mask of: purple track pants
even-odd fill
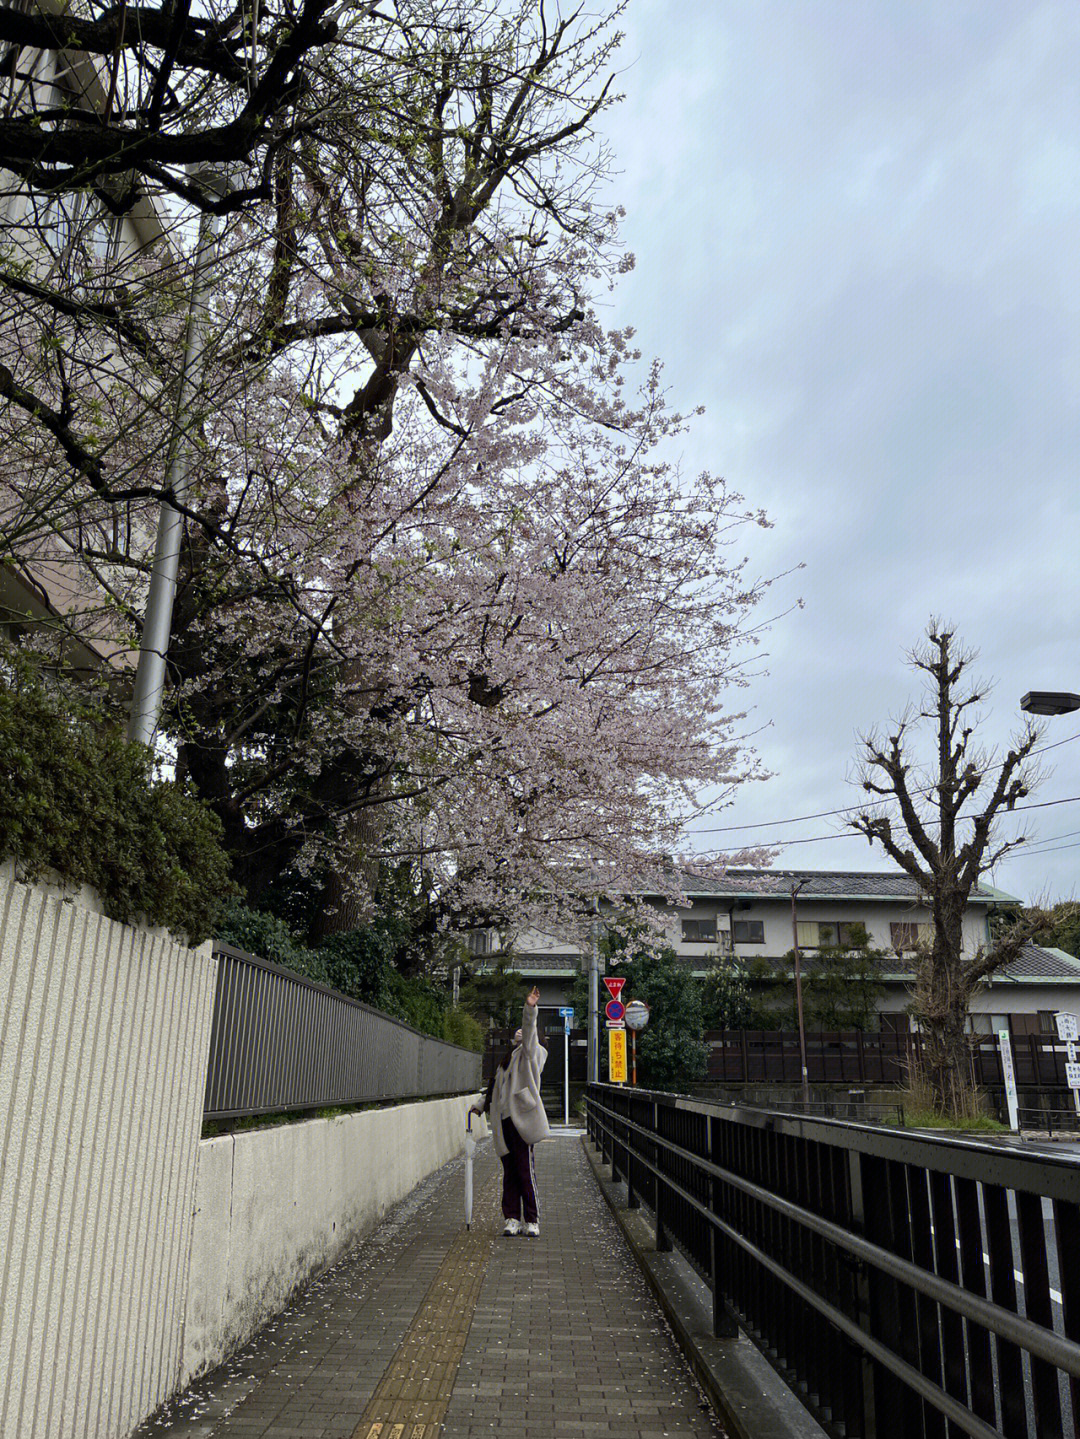
[[[502,1120],[502,1133],[509,1152],[501,1157],[504,1173],[502,1199],[502,1212],[505,1219],[517,1219],[527,1223],[538,1222],[539,1215],[533,1154],[533,1147],[523,1140],[510,1118]]]

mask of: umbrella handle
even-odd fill
[[[471,1108],[467,1116],[467,1133],[471,1133],[471,1120],[473,1116]]]

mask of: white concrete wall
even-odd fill
[[[199,1146],[194,1227],[182,1365],[182,1382],[216,1365],[288,1302],[296,1287],[333,1262],[421,1180],[462,1151],[467,1097],[426,1101],[203,1140]]]
[[[217,1363],[284,1305],[298,1285],[333,1261],[421,1180],[463,1150],[465,1098],[437,1099],[200,1141],[216,969],[209,944],[191,951],[164,934],[106,920],[91,892],[16,883],[10,864],[0,866],[0,1439],[123,1439],[195,1374]]]
[[[105,919],[85,892],[76,902],[47,887],[18,884],[7,866],[0,873],[0,1434],[9,1439],[109,1439],[127,1434],[174,1388],[179,1368],[197,1150],[213,1004],[215,965],[208,945],[191,951],[162,932],[127,927]]]

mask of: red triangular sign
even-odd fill
[[[621,977],[617,977],[605,976],[603,981],[610,993],[613,999],[618,1000],[626,982],[625,978]]]

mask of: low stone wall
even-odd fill
[[[429,1174],[462,1152],[467,1096],[413,1103],[217,1137],[200,1142],[181,1378],[184,1384],[222,1361],[286,1304],[296,1288],[335,1261],[346,1249],[377,1224],[386,1211]]]

